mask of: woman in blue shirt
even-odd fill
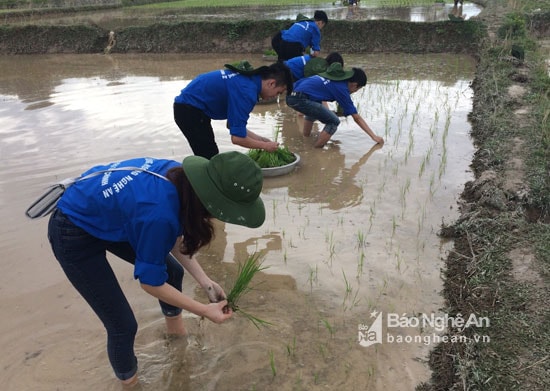
[[[277,52],[279,61],[289,60],[289,59],[303,55],[307,47],[311,48],[311,54],[314,58],[319,55],[321,49],[320,45],[321,39],[321,30],[328,22],[328,15],[323,11],[315,11],[313,20],[306,18],[299,14],[297,20],[289,29],[279,31],[272,39],[272,48]]]
[[[199,75],[187,85],[175,99],[173,107],[174,113],[174,120],[188,141],[195,155],[202,156],[208,159],[217,154],[219,150],[215,140],[211,120],[227,120],[232,143],[246,148],[266,150],[272,152],[278,148],[278,143],[258,135],[247,129],[247,124],[250,114],[260,98],[266,100],[274,98],[286,91],[291,91],[292,85],[292,77],[289,69],[283,63],[278,63],[253,69],[248,62],[244,61],[250,69],[238,69],[230,64],[225,65],[230,69],[218,70]]]
[[[325,145],[336,131],[340,123],[338,116],[322,104],[322,102],[337,102],[343,110],[344,117],[350,114],[359,127],[364,131],[377,143],[383,144],[384,140],[373,132],[358,112],[350,95],[366,85],[367,79],[365,72],[359,68],[354,68],[345,71],[340,63],[334,63],[328,67],[326,72],[299,80],[295,83],[292,93],[285,98],[288,106],[305,115],[303,132],[304,136],[309,137],[315,120],[322,122],[325,126],[314,145],[319,148]]]
[[[134,353],[134,341],[137,330],[137,323],[132,310],[107,260],[106,253],[109,252],[134,265],[134,276],[145,291],[158,299],[164,316],[169,334],[186,335],[181,313],[182,309],[207,318],[218,324],[233,316],[220,285],[209,278],[193,256],[197,251],[213,239],[212,218],[253,228],[261,225],[265,218],[265,209],[260,197],[263,181],[261,170],[247,155],[234,151],[216,155],[210,160],[194,155],[184,159],[182,164],[176,161],[150,158],[138,158],[94,167],[82,175],[103,170],[111,170],[76,182],[66,190],[49,220],[48,235],[54,254],[70,281],[92,308],[106,328],[108,357],[116,376],[126,385],[137,384],[137,360]],[[188,271],[206,292],[211,304],[203,304],[182,293],[183,270]]]

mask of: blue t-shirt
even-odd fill
[[[300,79],[304,77],[304,68],[307,63],[311,58],[310,54],[301,56],[295,57],[288,60],[284,61],[284,64],[287,65],[296,80]]]
[[[317,102],[321,102],[325,101],[330,102],[336,101],[342,107],[344,116],[352,115],[357,113],[357,110],[351,98],[347,80],[341,81],[333,81],[317,75],[301,79],[295,82],[293,91],[297,92],[301,92],[308,95],[310,99]]]
[[[250,114],[257,103],[262,87],[260,75],[248,76],[224,69],[210,72],[199,75],[188,84],[175,99],[175,103],[187,104],[201,110],[209,117],[216,120],[227,120],[231,135],[245,138],[247,134],[246,127]]]
[[[282,40],[289,42],[297,42],[301,44],[304,49],[309,46],[315,51],[320,51],[321,33],[320,29],[314,21],[302,21],[294,23],[288,30],[282,30],[281,35]]]
[[[171,183],[147,172],[136,170],[124,170],[104,173],[75,183],[68,188],[59,201],[57,207],[76,225],[99,239],[116,242],[129,242],[136,254],[134,275],[140,282],[154,286],[159,286],[166,282],[167,278],[165,259],[175,244],[177,237],[182,234],[182,223],[179,219],[180,202],[176,187]],[[182,165],[177,161],[149,158],[138,158],[94,167],[81,175],[116,167],[139,167],[164,175],[170,168]]]

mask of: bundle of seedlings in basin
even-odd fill
[[[285,147],[279,147],[275,152],[269,152],[264,150],[258,149],[253,149],[249,150],[248,155],[262,168],[270,168],[283,166],[291,163],[295,161],[296,157],[293,153],[289,151],[288,147],[284,146]]]
[[[234,312],[238,312],[252,322],[258,329],[260,325],[266,326],[272,324],[268,322],[243,311],[238,304],[241,298],[248,292],[253,289],[250,285],[252,278],[259,272],[267,268],[262,266],[262,262],[260,259],[260,255],[255,253],[249,256],[243,264],[239,264],[237,276],[232,289],[229,292],[227,296],[228,305]]]

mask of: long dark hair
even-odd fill
[[[176,187],[180,201],[180,213],[179,218],[184,227],[183,241],[180,250],[182,254],[192,256],[202,247],[210,243],[214,236],[214,228],[211,220],[212,216],[203,205],[193,189],[181,166],[171,168],[167,173],[167,177]]]

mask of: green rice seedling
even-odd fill
[[[318,271],[318,267],[316,264],[315,268],[312,268],[310,265],[310,270],[309,274],[308,281],[310,284],[310,291],[312,291],[314,282],[317,282]]]
[[[425,170],[426,166],[426,158],[425,156],[421,163],[419,171],[418,177],[421,178]]]
[[[238,305],[238,303],[243,296],[252,289],[250,284],[254,276],[259,272],[268,268],[262,266],[262,260],[260,260],[260,254],[256,253],[250,255],[244,263],[239,265],[236,279],[232,288],[227,296],[228,306],[235,312],[239,312],[249,320],[257,327],[271,325],[271,323],[256,317],[242,310]]]
[[[269,152],[264,150],[256,149],[250,149],[248,152],[248,156],[254,160],[261,168],[268,168],[284,166],[293,162],[296,160],[296,156],[285,146],[280,146],[277,150],[273,152]]]
[[[287,353],[287,355],[291,358],[295,358],[296,352],[296,337],[294,337],[292,343],[286,345]]]
[[[395,216],[396,215],[392,216],[392,238],[395,234],[397,226],[398,228],[397,220]]]
[[[362,249],[366,247],[367,242],[366,240],[366,236],[361,229],[357,232],[357,247],[358,249]]]
[[[329,333],[331,338],[333,338],[334,337],[335,331],[333,327],[326,319],[322,318],[320,320],[322,324],[327,330]]]
[[[319,346],[319,351],[323,359],[325,360],[327,356],[327,348],[326,344],[320,343]]]
[[[275,200],[272,200],[272,207],[273,217],[275,221],[276,216],[277,200],[273,199]]]
[[[359,258],[357,270],[357,275],[356,277],[358,281],[363,273],[364,265],[366,256],[365,255],[364,251],[361,251]]]
[[[313,375],[313,381],[315,385],[317,385],[319,380],[319,373],[315,372]]]
[[[336,245],[334,237],[334,232],[331,231],[330,236],[327,237],[329,253],[329,260],[331,265],[336,253]]]
[[[273,350],[270,350],[269,352],[270,366],[272,373],[273,377],[275,377],[277,373],[275,365],[274,355]]]

